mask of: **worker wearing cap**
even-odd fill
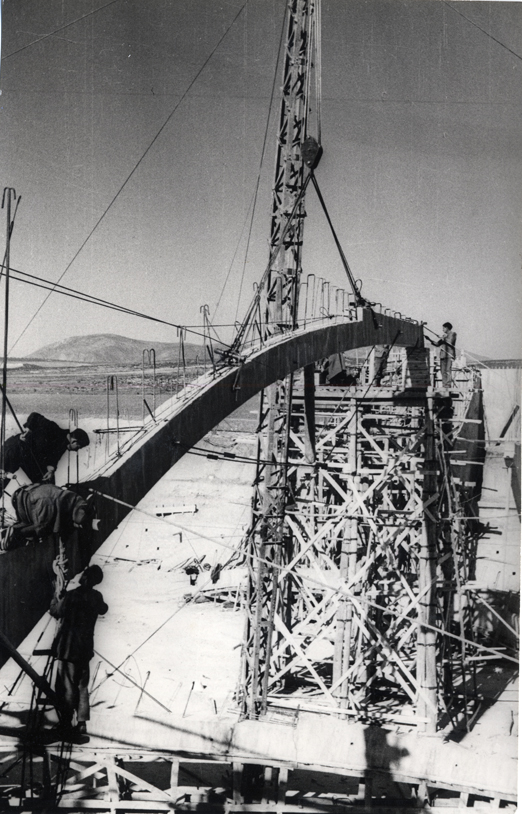
[[[62,428],[53,421],[48,419],[39,413],[33,412],[28,417],[24,425],[24,431],[7,439],[4,445],[4,472],[15,473],[20,467],[33,483],[42,482],[54,483],[54,474],[59,461],[67,450],[76,451],[89,445],[89,438],[86,432],[79,428],[72,430]],[[7,479],[4,474],[2,484],[5,489]]]

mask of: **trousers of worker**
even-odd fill
[[[77,723],[89,721],[90,715],[89,696],[88,689],[90,677],[89,664],[80,664],[63,660],[57,660],[57,671],[55,687],[55,691],[63,700],[69,716],[67,723],[72,722],[74,712],[77,711]]]
[[[452,370],[453,358],[450,356],[442,357],[441,355],[440,361],[440,365],[442,382],[442,386],[445,387],[450,388],[452,384]]]

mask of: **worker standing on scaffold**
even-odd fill
[[[76,451],[89,445],[89,438],[86,432],[79,428],[70,431],[61,427],[37,412],[33,412],[28,417],[24,425],[24,431],[6,439],[4,446],[4,473],[2,473],[1,486],[3,490],[9,481],[5,473],[15,473],[20,467],[33,483],[43,482],[54,483],[54,474],[59,461],[67,450]]]
[[[59,728],[63,739],[86,734],[86,723],[90,717],[88,688],[89,682],[89,663],[94,654],[94,630],[98,616],[106,614],[108,607],[99,591],[93,587],[103,581],[103,571],[97,564],[86,567],[80,578],[79,587],[70,591],[63,591],[52,599],[50,609],[51,616],[62,620],[53,643],[52,651],[57,661],[57,672],[55,686],[55,692],[63,699],[67,712],[63,717]],[[73,718],[76,713],[76,723],[73,728]]]
[[[443,336],[436,342],[427,337],[432,344],[440,347],[440,365],[442,381],[443,388],[450,388],[452,384],[452,367],[456,354],[456,340],[457,336],[453,329],[453,325],[449,322],[443,323]]]

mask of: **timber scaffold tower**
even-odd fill
[[[430,734],[448,719],[469,727],[474,712],[472,687],[478,642],[473,641],[473,607],[464,584],[473,576],[472,553],[476,540],[476,526],[470,518],[477,485],[458,475],[458,437],[477,382],[470,377],[458,383],[458,394],[437,389],[428,351],[422,347],[406,348],[400,357],[392,345],[387,348],[388,370],[384,378],[373,347],[354,387],[326,385],[313,363],[269,387],[261,396],[252,521],[245,543],[248,570],[247,613],[238,696],[246,718],[264,718],[277,708],[306,709],[368,722],[404,722]],[[297,315],[308,307],[299,301],[305,194],[310,179],[319,192],[313,172],[321,155],[320,130],[319,5],[305,0],[292,0],[289,4],[272,211],[269,265],[250,311],[238,335],[238,347],[250,331],[265,338],[297,328]],[[374,321],[378,320],[369,303],[363,300],[334,234],[351,287],[349,307],[368,306]],[[316,87],[317,133],[310,135],[312,76]]]

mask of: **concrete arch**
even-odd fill
[[[99,546],[131,509],[182,456],[212,429],[246,401],[266,387],[289,374],[332,354],[375,344],[393,344],[397,346],[423,347],[423,329],[419,324],[372,312],[369,308],[359,308],[355,320],[332,321],[328,324],[312,325],[292,333],[275,337],[261,349],[248,356],[242,364],[202,377],[192,384],[194,391],[184,399],[174,398],[164,404],[157,416],[157,423],[129,441],[118,459],[106,465],[95,479],[80,483],[80,490],[87,495],[91,489],[116,499],[111,501],[99,496],[96,500],[100,526],[96,542]]]

